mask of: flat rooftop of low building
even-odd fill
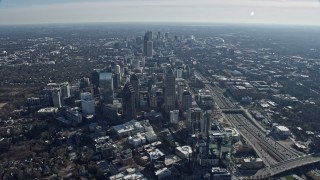
[[[289,129],[285,126],[276,126],[277,129],[281,131],[289,131]]]

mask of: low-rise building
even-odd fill
[[[185,160],[188,160],[189,161],[192,155],[192,148],[189,146],[184,146],[180,147],[181,146],[177,147],[176,146],[175,153],[176,155]]]
[[[273,131],[275,134],[276,135],[282,138],[286,138],[290,136],[291,135],[291,131],[285,126],[281,126],[280,125],[273,127]]]
[[[140,132],[144,132],[144,128],[141,124],[141,123],[135,120],[132,120],[126,123],[115,126],[112,127],[114,131],[115,131],[119,138],[120,137],[121,137],[133,135]]]
[[[171,176],[172,173],[171,172],[168,168],[165,167],[165,168],[160,169],[154,172],[156,177],[160,180],[161,179],[167,178],[167,177]]]
[[[230,180],[231,178],[231,173],[226,169],[225,169],[218,167],[213,167],[211,170],[210,175],[210,179],[213,180]]]
[[[264,164],[261,158],[247,158],[243,159],[243,160],[240,167],[244,169],[258,169],[263,168]]]

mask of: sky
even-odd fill
[[[0,0],[0,24],[26,24],[59,23],[114,22],[170,22],[193,23],[222,23],[271,24],[314,25],[320,26],[320,0]]]

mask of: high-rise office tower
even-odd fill
[[[134,70],[139,70],[140,68],[140,59],[138,58],[136,58],[132,60],[131,64],[131,68]]]
[[[182,82],[178,82],[177,85],[178,96],[177,100],[179,105],[182,104],[182,101],[184,89],[184,83]]]
[[[113,75],[114,74],[110,73],[101,72],[99,76],[99,84],[100,96],[103,102],[106,103],[112,103],[114,90],[113,85]]]
[[[132,74],[130,77],[130,82],[134,90],[135,94],[135,102],[136,106],[139,106],[139,80],[136,74]]]
[[[122,72],[121,74],[121,69],[120,65],[116,65],[115,70],[115,74],[120,74],[121,76]]]
[[[158,96],[157,98],[156,93],[152,93],[151,95],[150,93],[149,100],[149,104],[150,108],[154,108],[153,109],[158,107]]]
[[[67,98],[70,97],[70,86],[68,82],[63,82],[65,83],[62,83],[60,87],[61,91],[61,95],[63,98]]]
[[[121,79],[120,74],[116,74],[116,72],[113,76],[113,84],[114,88],[119,88],[121,84]]]
[[[153,42],[152,41],[148,41],[147,44],[147,57],[152,57],[153,55]]]
[[[94,88],[98,88],[99,86],[99,74],[101,70],[99,69],[94,69],[92,73],[91,74],[91,81],[93,85]]]
[[[192,73],[190,68],[189,65],[186,65],[184,71],[183,70],[183,75],[184,79],[189,79],[191,77]]]
[[[172,70],[170,66],[167,66],[167,68],[164,81],[164,95],[165,111],[168,115],[170,111],[175,109],[176,94],[175,85],[175,77]]]
[[[166,32],[165,35],[165,39],[167,39],[168,41],[169,37],[169,32]]]
[[[62,106],[61,99],[61,94],[59,89],[54,89],[52,92],[52,96],[53,106],[59,108]]]
[[[201,132],[201,129],[200,122],[203,117],[203,113],[201,109],[199,108],[190,108],[189,110],[188,108],[187,115],[187,120],[189,127],[190,130],[192,134],[194,134],[199,135],[197,134]]]
[[[90,81],[89,78],[82,77],[84,78],[81,78],[79,82],[80,86],[80,90],[81,89],[88,87],[90,85]],[[71,92],[70,90],[70,94],[71,96]]]
[[[157,40],[160,40],[161,36],[161,32],[159,31],[158,30],[157,36]]]
[[[146,65],[145,61],[146,63],[145,58],[146,57],[141,57],[140,66],[141,67],[145,67],[145,63]]]
[[[187,111],[190,107],[191,109],[192,103],[192,96],[190,92],[188,91],[184,91],[182,97],[183,95],[182,100],[182,106],[183,112]]]
[[[85,115],[94,115],[95,113],[95,103],[93,99],[92,94],[89,92],[83,92],[85,93],[81,93],[81,101],[82,113]]]
[[[206,111],[203,115],[203,116],[200,122],[201,132],[202,138],[207,139],[209,138],[209,133],[211,129],[211,111]]]
[[[127,82],[124,87],[123,90],[122,95],[123,95],[122,99],[124,101],[122,102],[123,108],[123,113],[124,117],[128,120],[136,119],[136,114],[135,97],[135,93],[133,88],[130,82]]]
[[[178,67],[178,69],[177,67],[175,71],[176,73],[176,77],[179,78],[183,78],[183,74],[184,68],[182,67]]]
[[[177,124],[179,120],[179,110],[174,110],[170,111],[170,123]]]
[[[152,35],[153,37],[152,31],[147,31],[144,36],[144,51],[143,52],[145,56],[147,55],[147,51],[148,41],[152,41]]]

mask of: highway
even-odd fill
[[[205,83],[205,88],[209,90],[212,94],[216,104],[222,111],[225,118],[232,124],[254,149],[259,157],[262,159],[265,164],[265,168],[258,171],[255,175],[250,177],[245,177],[248,179],[260,179],[270,177],[289,170],[309,164],[320,162],[320,155],[307,155],[301,156],[302,153],[298,152],[291,147],[287,147],[276,141],[270,137],[266,137],[265,129],[262,128],[254,121],[250,118],[253,118],[244,108],[237,108],[229,99],[224,97],[222,89],[216,86],[212,86],[207,79],[199,73],[200,72],[195,71],[195,75],[199,77]],[[252,120],[247,119],[249,118]]]
[[[263,159],[267,159],[265,163],[267,167],[270,166],[274,165],[279,162],[289,159],[295,158],[299,156],[299,154],[297,154],[292,150],[284,146],[271,138],[267,137],[266,136],[264,132],[263,132],[255,126],[245,117],[241,114],[226,114],[225,117],[229,119],[229,120],[242,134],[244,136],[252,143],[255,150],[261,154]]]
[[[274,165],[273,165],[268,169],[265,168],[258,171],[254,176],[250,177],[250,179],[260,179],[276,175],[286,171],[294,169],[306,165],[315,163],[320,162],[320,155],[318,154],[308,154],[310,155],[301,156],[293,159],[289,159],[278,163]]]
[[[217,106],[221,109],[235,109],[236,107],[229,99],[224,97],[222,89],[216,86],[212,86],[207,79],[203,75],[196,71],[195,70],[195,75],[199,77],[204,82],[205,89],[210,90]]]
[[[238,114],[233,114],[225,113],[225,117],[233,124],[233,126],[237,128],[241,134],[253,147],[259,156],[265,163],[266,167],[269,167],[283,160],[296,157],[296,155],[290,152],[284,147],[272,139],[270,138],[266,138],[264,132],[260,130],[254,125],[245,117],[241,113],[242,109],[238,109],[231,101],[223,96],[223,90],[215,86],[214,88],[211,84],[205,84],[206,89],[210,90],[217,105],[221,109],[230,110],[228,109],[235,110],[239,110]],[[195,75],[196,75],[203,81],[207,81],[207,79],[199,73],[195,71]]]
[[[268,151],[266,151],[263,145],[263,144],[258,143],[258,138],[256,138],[256,136],[251,134],[250,131],[241,124],[241,122],[237,121],[237,118],[232,114],[225,114],[225,116],[233,126],[237,128],[238,131],[247,141],[254,149],[258,155],[263,161],[264,162],[266,167],[270,167],[272,165],[277,163],[277,160],[271,156],[269,155]]]

